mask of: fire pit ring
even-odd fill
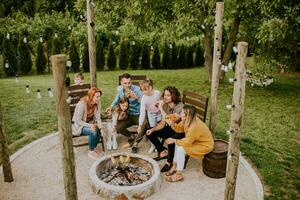
[[[151,158],[143,155],[126,153],[116,153],[108,155],[103,156],[98,160],[94,162],[90,169],[89,174],[91,184],[94,192],[104,198],[109,199],[143,199],[151,195],[159,190],[161,185],[160,173],[160,169],[158,163]],[[118,158],[121,156],[128,157],[133,160],[139,159],[143,162],[145,162],[148,167],[151,166],[151,175],[150,179],[142,183],[136,185],[128,186],[122,186],[109,184],[103,181],[99,177],[99,173],[104,170],[103,168],[109,164],[111,165],[111,157]]]

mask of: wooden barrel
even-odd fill
[[[215,139],[214,142],[214,150],[210,153],[204,156],[203,163],[203,173],[212,178],[222,178],[226,176],[227,155],[228,149],[228,142],[220,139]]]

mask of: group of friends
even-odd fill
[[[161,92],[158,90],[153,89],[153,82],[150,78],[139,82],[139,86],[132,84],[131,76],[127,73],[120,76],[120,84],[117,88],[117,93],[110,107],[106,109],[106,113],[111,113],[112,117],[111,122],[107,124],[108,133],[107,138],[107,149],[118,149],[117,134],[122,134],[128,138],[128,143],[124,146],[131,147],[131,153],[137,153],[140,141],[146,136],[152,145],[147,153],[152,153],[155,149],[158,155],[153,159],[157,161],[167,159],[165,164],[160,171],[165,173],[165,179],[170,182],[183,181],[183,173],[186,155],[199,159],[203,159],[204,155],[212,151],[214,147],[214,141],[208,126],[197,117],[197,111],[195,107],[191,105],[184,105],[181,101],[180,93],[176,87],[172,86],[168,86]],[[101,101],[102,91],[95,87],[91,87],[88,92],[87,96],[83,97],[76,106],[72,121],[72,130],[74,135],[85,135],[89,136],[88,149],[89,147],[88,156],[94,159],[99,159],[102,155],[96,147],[98,142],[102,135],[103,124],[101,120]],[[74,84],[83,84],[83,75],[79,73],[74,76]],[[133,125],[138,125],[137,134],[134,134],[126,129]]]

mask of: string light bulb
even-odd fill
[[[9,68],[9,63],[7,59],[5,63],[5,68],[9,69],[7,68]]]
[[[29,85],[26,85],[25,89],[25,93],[28,94],[30,93]]]
[[[56,39],[57,37],[58,39],[58,33],[56,31],[54,35]]]
[[[19,81],[18,74],[16,74],[15,77],[15,82],[18,83]]]
[[[8,32],[6,36],[7,40],[11,39],[10,38],[10,34]]]
[[[37,98],[40,99],[42,98],[40,91],[40,89],[37,89]]]
[[[238,50],[236,46],[235,47],[234,45],[233,50],[236,55],[238,52]]]
[[[41,44],[43,42],[43,38],[44,37],[40,36],[39,41]]]
[[[46,89],[48,90],[48,96],[51,98],[53,98],[53,94],[51,88]]]
[[[230,110],[236,106],[234,105],[226,105],[226,109]]]
[[[135,45],[135,41],[132,41],[132,45],[134,46]]]
[[[202,23],[201,28],[204,29],[205,29],[205,27]]]
[[[235,78],[229,78],[229,82],[232,83],[238,80]]]
[[[23,39],[24,44],[25,43],[27,43],[27,38],[25,36]]]

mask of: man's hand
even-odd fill
[[[150,135],[154,132],[154,128],[152,128],[146,131],[146,135]]]
[[[138,97],[133,91],[129,90],[127,94],[127,95],[129,98],[138,99]]]
[[[112,109],[113,108],[109,107],[105,110],[106,113],[111,114]]]
[[[176,139],[170,138],[169,138],[165,140],[166,144],[172,144],[176,142]]]

